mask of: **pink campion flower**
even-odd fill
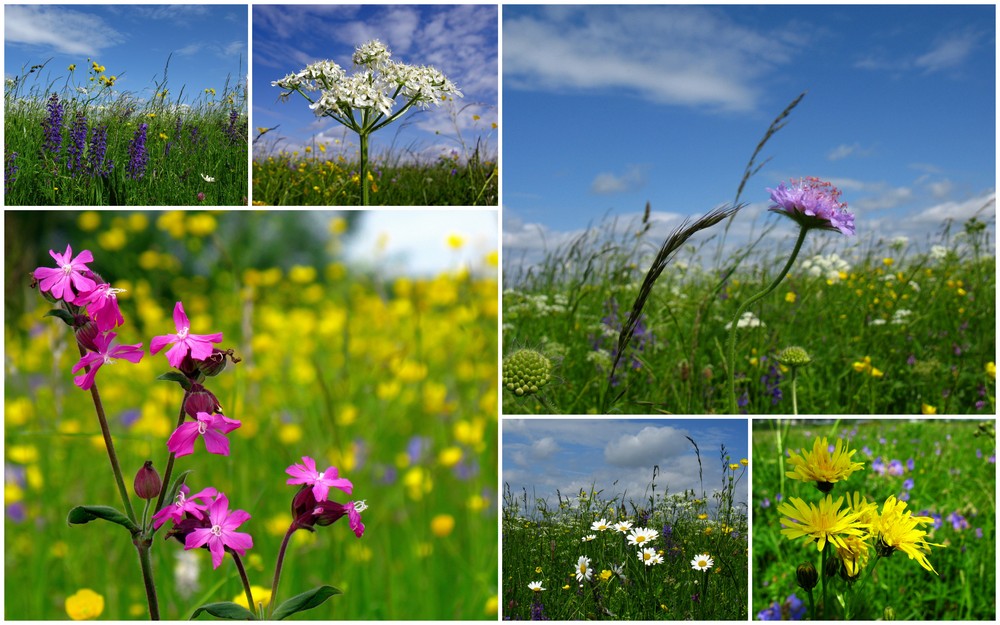
[[[177,334],[157,336],[152,339],[150,345],[150,353],[155,354],[168,344],[174,344],[166,353],[168,363],[173,367],[179,367],[185,356],[190,353],[190,357],[195,360],[203,360],[212,355],[213,351],[212,343],[220,343],[223,337],[222,333],[203,335],[190,334],[190,321],[185,313],[181,302],[177,302],[173,314]]]
[[[352,494],[353,485],[347,478],[339,478],[338,468],[331,466],[323,472],[317,472],[315,461],[309,456],[302,457],[303,464],[296,464],[286,468],[286,473],[293,476],[285,482],[290,485],[299,484],[312,485],[312,492],[317,502],[326,500],[330,488],[337,488],[349,495]]]
[[[100,334],[93,338],[93,344],[98,350],[86,353],[72,369],[73,374],[87,366],[91,367],[86,374],[74,378],[74,383],[83,390],[88,390],[92,387],[98,370],[105,364],[115,364],[115,358],[121,358],[137,364],[144,355],[141,343],[133,345],[114,345],[113,341],[118,334],[111,332],[104,334]]]
[[[228,418],[223,415],[198,412],[195,421],[183,423],[172,433],[167,442],[168,449],[179,457],[193,453],[194,442],[200,435],[204,438],[206,450],[210,453],[229,456],[229,442],[225,435],[241,426],[241,422],[237,420]]]
[[[247,549],[253,548],[253,540],[249,534],[233,531],[252,516],[244,510],[236,510],[230,513],[228,507],[229,503],[225,494],[219,493],[208,508],[208,514],[210,527],[194,529],[185,539],[185,551],[207,545],[212,557],[213,569],[218,568],[223,559],[225,547],[230,548],[243,557]]]
[[[350,526],[356,535],[357,538],[361,538],[365,530],[365,527],[361,520],[361,512],[367,509],[367,505],[365,501],[360,501],[356,502],[350,501],[345,506],[348,513]]]
[[[832,184],[813,177],[793,181],[789,188],[783,182],[775,189],[767,189],[773,203],[769,210],[789,217],[805,228],[816,228],[839,231],[848,236],[855,234],[854,215],[846,209],[847,204],[840,201],[841,191]]]
[[[86,305],[88,312],[100,331],[105,332],[124,324],[124,319],[120,311],[117,300],[117,294],[124,292],[124,289],[112,288],[110,284],[104,283],[96,286],[93,290],[79,294],[76,299],[75,303],[80,306]]]
[[[68,303],[75,304],[77,296],[73,289],[79,292],[85,292],[93,290],[96,286],[95,281],[85,276],[80,272],[90,272],[85,263],[93,262],[93,256],[89,250],[85,250],[73,259],[71,247],[68,243],[64,254],[59,254],[50,249],[49,253],[57,263],[58,268],[38,267],[33,274],[34,278],[39,281],[39,287],[41,292],[49,292],[57,299],[62,299]]]
[[[202,511],[207,509],[209,503],[200,503],[199,500],[206,500],[217,495],[217,489],[209,487],[191,496],[188,485],[182,485],[174,501],[153,515],[154,529],[159,529],[168,519],[178,524],[184,517],[185,513],[189,513],[199,520],[204,518]]]

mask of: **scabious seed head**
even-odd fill
[[[518,396],[527,396],[538,392],[551,380],[552,361],[539,352],[531,349],[520,349],[504,359],[502,366],[502,378],[504,387]]]
[[[793,346],[784,348],[776,357],[779,363],[788,367],[802,367],[811,363],[812,359],[802,347]]]

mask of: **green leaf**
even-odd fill
[[[121,525],[134,534],[139,532],[139,527],[123,513],[115,508],[108,506],[90,505],[92,506],[79,506],[75,507],[69,512],[67,520],[70,525],[77,524],[84,524],[97,519],[103,519]]]
[[[236,620],[256,620],[255,614],[248,609],[238,604],[231,602],[219,602],[204,605],[196,609],[191,616],[192,621],[200,614],[204,612],[221,619]]]
[[[273,620],[282,620],[296,613],[314,608],[320,605],[333,595],[343,594],[340,590],[331,586],[324,585],[305,592],[295,596],[285,601],[277,607],[271,617]]]
[[[186,391],[191,389],[191,382],[189,378],[179,371],[169,371],[157,377],[158,380],[178,382]]]
[[[72,327],[74,323],[74,316],[66,310],[62,309],[53,309],[44,314],[45,318],[49,316],[57,317],[62,320],[68,325]]]

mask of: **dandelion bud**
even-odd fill
[[[813,360],[803,348],[795,346],[791,346],[782,350],[776,357],[779,363],[788,367],[803,367],[809,364]]]
[[[809,563],[805,563],[799,565],[796,571],[797,584],[806,591],[810,591],[815,588],[818,582],[818,574],[813,564]]]
[[[74,318],[74,324],[76,339],[79,345],[88,351],[99,352],[100,350],[96,345],[94,341],[100,335],[100,331],[96,323],[86,315],[76,315]]]
[[[195,419],[200,411],[209,414],[221,413],[222,409],[215,395],[200,384],[195,383],[191,388],[184,403],[184,409],[187,415]]]
[[[538,392],[551,379],[552,362],[538,351],[527,349],[521,349],[504,359],[502,366],[502,379],[504,387],[518,396],[527,396]]]
[[[141,469],[136,474],[134,482],[134,491],[137,496],[146,500],[152,499],[158,496],[162,486],[161,479],[154,467],[151,460],[147,460]]]
[[[829,557],[825,563],[824,574],[827,577],[832,577],[839,574],[842,566],[840,558],[835,555],[833,557]]]
[[[895,612],[892,606],[885,606],[883,612],[883,620],[890,621],[895,620]]]

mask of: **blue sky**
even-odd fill
[[[995,6],[528,6],[503,6],[503,148],[502,163],[503,241],[505,266],[523,255],[531,262],[547,242],[549,251],[608,215],[639,218],[648,199],[656,222],[653,234],[666,234],[683,218],[733,200],[746,163],[772,120],[801,92],[809,90],[785,126],[765,147],[762,157],[774,157],[749,183],[742,199],[751,203],[732,224],[734,239],[779,217],[768,213],[768,188],[791,178],[814,176],[837,183],[856,218],[859,239],[904,236],[924,245],[949,216],[961,223],[989,203],[985,216],[992,222],[996,212]],[[783,220],[775,235],[791,234],[791,221]]]
[[[654,465],[658,465],[657,492],[681,493],[688,488],[702,493],[695,451],[685,436],[690,436],[698,445],[701,454],[705,492],[710,494],[722,484],[722,467],[719,458],[720,445],[724,444],[733,462],[748,457],[746,419],[714,419],[704,418],[682,419],[505,419],[502,424],[502,478],[516,497],[526,488],[530,500],[532,496],[546,500],[550,507],[557,506],[556,489],[564,495],[576,496],[581,488],[603,490],[602,498],[610,499],[625,493],[638,504],[647,496]],[[746,503],[748,479],[746,475],[737,487],[736,501]]]
[[[204,89],[214,88],[220,96],[228,76],[231,88],[244,79],[248,72],[248,13],[246,5],[146,5],[8,5],[4,6],[5,78],[23,74],[30,66],[52,59],[41,72],[40,88],[52,82],[60,89],[70,75],[69,64],[77,65],[74,76],[77,85],[87,85],[89,58],[106,67],[106,74],[118,76],[115,89],[145,99],[152,97],[157,83],[163,79],[164,66],[170,56],[167,87],[171,97],[179,96],[184,86],[184,102],[191,104],[204,96]]]
[[[315,140],[339,151],[346,143],[348,156],[357,150],[357,136],[345,133],[345,128],[328,118],[317,118],[300,95],[294,94],[285,102],[278,101],[281,90],[270,83],[319,60],[332,60],[350,73],[354,71],[351,58],[357,46],[376,38],[389,48],[395,61],[413,65],[431,65],[445,74],[464,94],[451,107],[444,105],[423,110],[414,109],[372,136],[371,149],[375,155],[389,149],[417,153],[434,158],[445,152],[472,150],[481,136],[495,153],[498,91],[498,13],[496,5],[253,5],[253,121],[255,127],[276,128],[265,135],[267,149],[301,150]]]

